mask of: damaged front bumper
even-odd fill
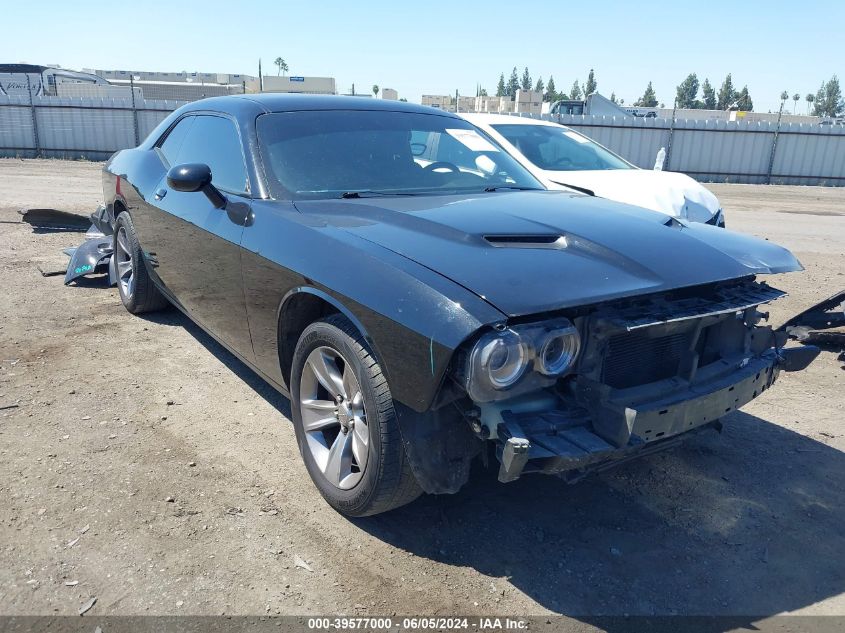
[[[797,371],[806,367],[819,353],[818,348],[804,347],[778,350],[772,349],[758,356],[739,360],[734,371],[675,390],[671,394],[633,402],[621,400],[605,402],[601,416],[593,417],[583,408],[522,412],[503,409],[497,430],[496,453],[500,463],[499,480],[503,482],[513,481],[525,473],[555,474],[572,481],[630,458],[671,447],[679,442],[686,433],[712,425],[718,425],[721,417],[737,409],[758,396],[772,385],[781,371]]]

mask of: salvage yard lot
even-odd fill
[[[311,483],[297,452],[288,403],[176,310],[138,319],[123,309],[116,290],[95,279],[65,288],[60,277],[42,277],[37,269],[57,269],[67,262],[60,249],[81,242],[81,233],[37,233],[18,221],[18,208],[47,207],[89,214],[101,199],[99,163],[0,160],[0,502],[0,614],[75,614],[92,596],[98,599],[90,614],[544,614],[774,614],[784,612],[845,615],[845,429],[845,373],[834,352],[825,351],[807,371],[782,375],[776,387],[725,420],[725,432],[698,434],[680,447],[569,486],[553,478],[528,477],[504,486],[481,468],[458,496],[424,497],[412,505],[373,519],[347,520],[329,509]],[[775,324],[845,287],[845,189],[708,184],[724,204],[729,228],[768,238],[792,249],[807,271],[767,279],[791,294],[770,307]]]

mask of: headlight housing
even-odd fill
[[[498,331],[489,332],[480,337],[467,355],[459,376],[471,398],[477,402],[487,402],[512,397],[518,394],[549,386],[574,368],[580,349],[580,337],[577,329],[568,319],[561,318],[539,323],[520,325]]]

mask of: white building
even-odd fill
[[[538,91],[517,89],[514,101],[514,112],[518,113],[541,114],[543,103],[543,93]]]
[[[398,100],[398,93],[395,89],[387,88],[383,88],[380,93],[382,99],[389,100]]]
[[[271,76],[263,76],[263,92],[295,93],[322,94],[332,95],[337,94],[335,77],[279,76]],[[258,79],[257,78],[246,83],[246,92],[260,92]]]
[[[421,100],[421,105],[442,109],[448,111],[452,105],[452,97],[449,95],[422,95]]]

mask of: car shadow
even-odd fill
[[[545,608],[562,614],[643,615],[767,615],[800,609],[845,591],[843,482],[845,478],[845,456],[839,450],[749,414],[737,412],[726,417],[724,432],[702,431],[674,450],[633,462],[570,486],[553,477],[527,476],[511,484],[499,484],[493,471],[479,471],[457,496],[426,496],[407,508],[357,522],[370,533],[416,555],[459,567],[467,565],[491,577],[491,592],[504,590],[501,577]]]
[[[257,394],[289,420],[291,419],[290,401],[252,370],[236,356],[230,352],[199,326],[173,306],[160,311],[138,315],[142,319],[158,324],[183,328],[213,355]]]
[[[354,520],[356,525],[378,539],[418,556],[456,567],[470,567],[490,577],[490,600],[507,604],[508,583],[546,609],[612,630],[629,630],[631,622],[595,616],[726,615],[737,629],[762,617],[803,608],[844,592],[845,508],[845,454],[811,438],[741,411],[724,417],[724,432],[703,431],[673,450],[631,462],[571,486],[552,476],[527,476],[507,485],[497,482],[495,468],[476,467],[469,483],[456,495],[424,496],[410,505],[384,515]],[[159,324],[183,327],[261,397],[290,420],[290,402],[176,309],[143,316]],[[723,631],[725,620],[696,621],[696,631]]]

